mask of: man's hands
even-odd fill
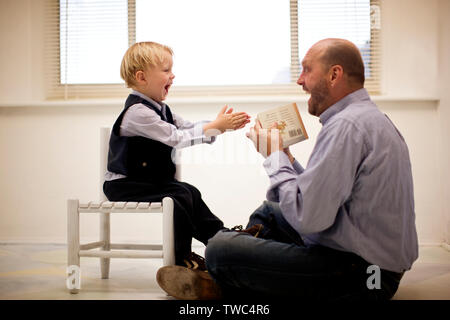
[[[251,128],[249,132],[246,135],[254,144],[258,152],[262,154],[264,157],[268,157],[272,153],[283,149],[283,143],[282,138],[277,127],[277,123],[275,123],[268,129],[262,129],[260,122],[256,120],[255,126]],[[286,148],[287,152],[289,152],[289,148]]]
[[[215,120],[207,124],[205,124],[203,128],[205,133],[209,130],[213,130],[214,131],[219,130],[221,134],[227,130],[235,130],[243,128],[246,124],[250,122],[250,116],[245,112],[240,112],[232,113],[233,109],[231,108],[228,109],[228,106],[224,106],[219,113]]]

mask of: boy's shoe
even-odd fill
[[[177,299],[186,300],[216,300],[221,298],[222,296],[220,288],[207,272],[191,269],[184,267],[174,265],[176,266],[165,266],[159,269],[156,276],[157,281],[160,287],[169,295]]]
[[[238,225],[232,228],[231,230],[234,231],[248,233],[255,237],[258,237],[260,233],[264,226],[261,224],[256,224],[251,227],[244,230],[242,225]]]
[[[201,256],[195,253],[196,252],[192,252],[183,260],[187,268],[190,269],[198,270],[203,271],[207,271],[206,265],[205,263],[205,259]]]

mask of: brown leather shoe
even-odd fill
[[[242,225],[239,225],[232,228],[231,230],[239,232],[249,233],[251,235],[255,237],[258,237],[260,233],[263,228],[263,225],[261,224],[256,224],[247,229],[243,229]]]
[[[220,288],[207,272],[191,269],[180,266],[166,266],[159,269],[156,276],[157,281],[160,287],[169,295],[181,300],[216,300],[221,298],[222,296]]]

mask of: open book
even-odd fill
[[[262,128],[267,129],[271,127],[276,121],[283,141],[283,149],[291,145],[302,141],[308,139],[308,135],[305,128],[296,103],[292,103],[287,105],[268,110],[257,114],[257,118],[261,124]]]

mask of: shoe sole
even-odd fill
[[[159,269],[156,276],[157,283],[169,295],[181,300],[213,300],[220,299],[221,297],[220,289],[208,273],[204,272],[205,271],[194,270],[179,266],[166,266]]]

